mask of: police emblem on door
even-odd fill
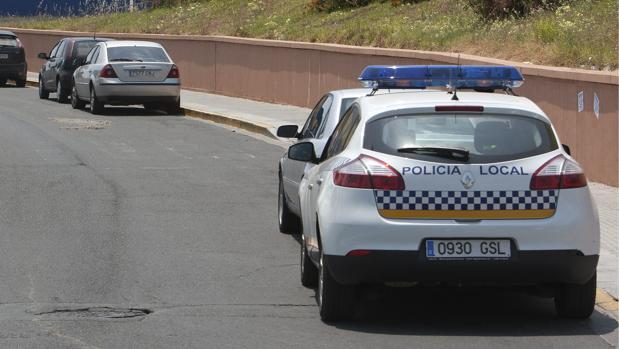
[[[472,174],[471,172],[465,172],[461,178],[461,182],[462,184],[465,189],[469,189],[473,187],[475,183],[475,179]]]

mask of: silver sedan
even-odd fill
[[[162,109],[171,114],[176,114],[180,112],[180,87],[181,83],[179,70],[163,47],[156,43],[140,41],[111,41],[98,43],[90,52],[86,58],[84,64],[76,70],[73,76],[72,105],[75,109],[85,108],[86,104],[90,104],[90,111],[94,114],[103,113],[105,104],[116,105],[124,105],[143,104],[146,109]]]

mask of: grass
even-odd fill
[[[157,9],[134,13],[109,14],[85,17],[49,18],[0,18],[0,25],[29,28],[77,30],[81,31],[227,35],[270,39],[338,43],[355,45],[442,51],[466,53],[530,63],[615,71],[618,67],[618,5],[616,0],[574,0],[554,11],[539,11],[524,18],[513,18],[488,22],[483,20],[464,0],[428,0],[394,7],[387,2],[375,2],[365,7],[331,12],[318,12],[307,8],[308,0],[201,0],[182,7]]]

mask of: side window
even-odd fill
[[[96,50],[96,46],[95,48],[91,49],[87,56],[86,57],[84,64],[91,64],[93,56]]]
[[[95,49],[95,50],[92,57],[91,64],[96,64],[99,56],[100,50],[100,46],[97,46]]]
[[[325,153],[327,159],[342,152],[348,145],[360,121],[359,110],[354,107],[347,111],[334,131],[329,142],[328,148]]]
[[[67,45],[67,41],[66,40],[62,40],[58,49],[56,53],[56,57],[59,58],[64,58],[65,49]]]
[[[51,51],[49,55],[50,58],[55,58],[60,45],[60,42],[56,44]]]
[[[323,124],[333,101],[333,95],[327,94],[321,98],[317,105],[312,111],[308,119],[301,132],[301,138],[317,138],[320,128]]]

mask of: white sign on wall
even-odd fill
[[[584,110],[584,91],[579,91],[577,95],[578,107],[578,112],[583,112]]]
[[[599,120],[600,114],[600,102],[597,93],[594,93],[594,103],[593,108],[596,118],[598,118]]]

